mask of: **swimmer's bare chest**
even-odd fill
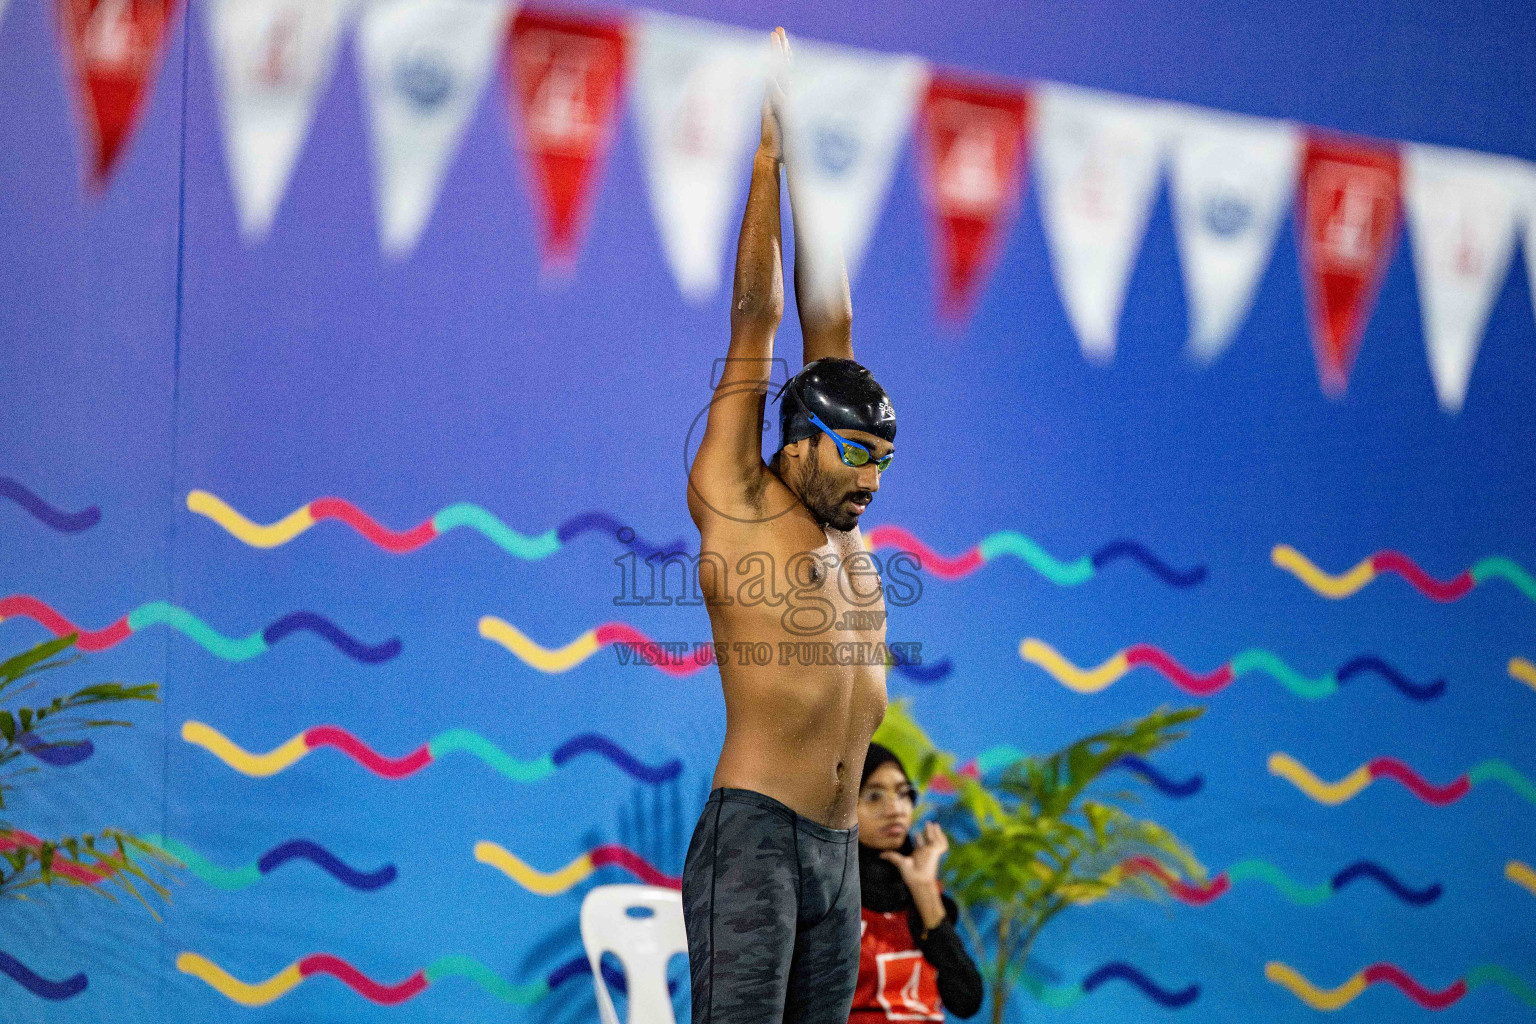
[[[792,513],[772,523],[703,538],[700,569],[726,701],[727,731],[714,786],[752,789],[775,798],[808,817],[839,829],[856,821],[858,779],[869,740],[885,711],[885,604],[877,565],[864,549],[859,532],[830,531]]]

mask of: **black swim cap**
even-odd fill
[[[816,435],[820,431],[808,416],[813,413],[832,430],[858,430],[894,443],[896,424],[894,409],[885,391],[865,367],[851,359],[828,357],[812,361],[786,383],[780,394],[780,449],[793,442]]]

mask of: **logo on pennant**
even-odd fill
[[[546,267],[568,271],[574,266],[593,184],[608,150],[625,64],[625,35],[622,25],[525,11],[515,19],[510,42],[511,97],[517,110],[522,139],[542,206]]]
[[[57,0],[63,37],[70,55],[82,119],[90,150],[88,179],[96,191],[104,189],[112,171],[137,122],[171,20],[179,0]]]
[[[1307,140],[1299,200],[1303,275],[1307,286],[1315,354],[1323,390],[1332,397],[1342,397],[1396,239],[1398,215],[1399,160],[1395,150],[1331,136],[1312,136]]]
[[[743,165],[757,140],[768,50],[763,36],[698,21],[648,13],[641,16],[634,38],[634,100],[651,201],[664,249],[683,295],[696,302],[708,299],[719,287],[726,234],[744,178]]]
[[[951,325],[964,321],[982,281],[989,272],[1017,208],[1026,142],[1029,100],[1022,89],[983,85],[941,74],[930,80],[920,116],[920,137],[925,196],[935,228],[940,260],[940,310]]]
[[[503,48],[510,9],[503,0],[373,0],[361,19],[356,42],[363,84],[371,115],[377,186],[377,203],[382,246],[388,255],[403,256],[413,248],[430,216],[445,175],[498,53]]]

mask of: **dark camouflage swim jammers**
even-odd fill
[[[858,975],[861,907],[856,828],[838,831],[810,820],[770,797],[746,789],[716,789],[710,796],[689,845],[683,876],[683,901],[689,948],[694,1024],[846,1024]]]

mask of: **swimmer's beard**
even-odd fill
[[[867,506],[873,499],[873,493],[861,490],[834,493],[835,485],[824,476],[813,455],[807,464],[802,484],[801,501],[820,526],[844,532],[851,531],[858,526],[860,515],[843,511],[845,503],[853,499]]]

